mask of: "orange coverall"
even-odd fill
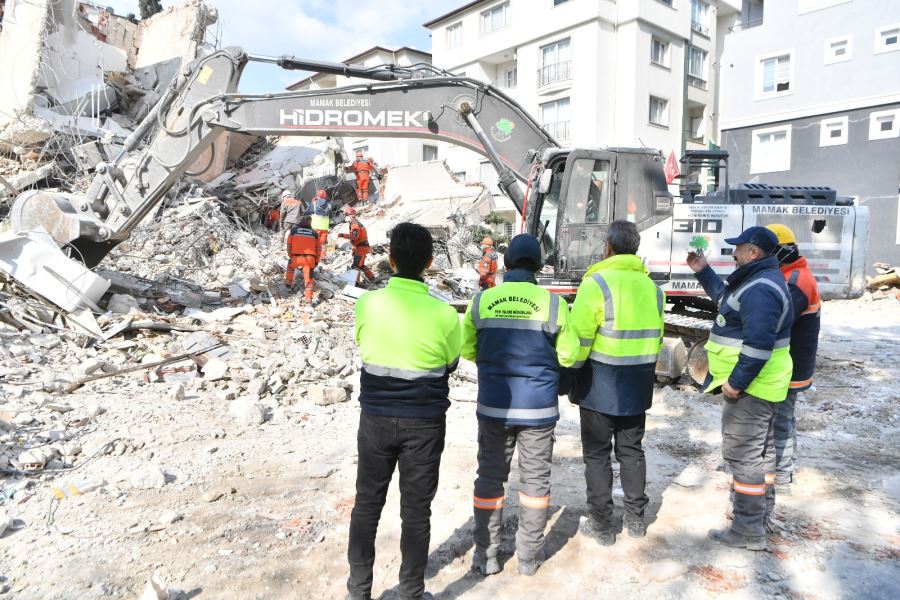
[[[351,165],[350,170],[356,173],[357,188],[356,191],[358,201],[367,203],[369,195],[369,185],[372,171],[376,169],[374,162],[371,158],[363,160],[355,160]]]
[[[360,270],[369,280],[374,279],[374,274],[370,268],[365,265],[365,261],[366,257],[371,250],[368,240],[366,227],[354,217],[350,220],[350,228],[349,233],[342,233],[338,235],[341,238],[349,239],[351,243],[353,260],[352,268]]]
[[[287,271],[285,275],[285,281],[289,288],[293,289],[294,273],[296,269],[302,268],[305,285],[305,299],[309,302],[313,301],[314,291],[314,280],[312,272],[319,262],[320,245],[318,235],[314,230],[297,225],[292,228],[288,240],[288,247],[289,261]]]
[[[479,284],[482,290],[495,287],[495,275],[498,269],[498,253],[492,248],[487,248],[484,252],[478,266],[479,278]]]

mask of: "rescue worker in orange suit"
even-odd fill
[[[267,206],[264,213],[264,226],[273,232],[279,230],[280,219],[281,213],[279,204],[273,202]]]
[[[481,243],[483,254],[478,267],[480,288],[483,290],[495,287],[495,279],[498,268],[498,255],[494,248],[494,243],[493,239],[489,237],[485,237]]]
[[[371,250],[368,240],[367,231],[365,227],[357,218],[357,212],[355,208],[347,206],[344,210],[346,216],[349,220],[349,233],[340,233],[338,237],[350,240],[352,248],[352,258],[353,256],[352,268],[358,270],[370,281],[374,279],[374,274],[370,268],[365,265],[365,259],[367,255]]]
[[[310,204],[307,214],[311,217],[311,228],[317,232],[320,246],[320,261],[324,261],[326,257],[327,247],[327,239],[330,227],[330,220],[332,212],[332,204],[327,198],[325,190],[319,189],[316,196]]]
[[[295,225],[299,224],[301,218],[305,213],[302,201],[294,197],[290,190],[285,189],[282,193],[282,200],[279,221],[279,226],[284,232],[285,243],[287,243],[291,228]]]
[[[362,203],[367,203],[369,196],[369,186],[371,175],[377,168],[375,163],[371,158],[365,159],[362,151],[357,151],[355,160],[348,169],[351,172],[356,172],[357,187],[356,192],[358,201]]]
[[[314,294],[314,284],[313,271],[319,264],[320,247],[319,236],[311,227],[311,216],[303,216],[298,224],[292,227],[288,238],[287,249],[289,257],[289,261],[285,277],[286,283],[289,289],[293,289],[294,278],[296,269],[302,269],[305,286],[305,291],[304,295],[307,302],[312,302]]]
[[[799,393],[811,387],[815,366],[820,323],[821,301],[815,278],[809,269],[806,258],[800,255],[795,234],[783,224],[771,224],[766,227],[777,235],[779,245],[774,252],[781,271],[787,282],[793,305],[794,319],[791,329],[790,352],[793,363],[793,372],[786,399],[777,405],[774,426],[774,441],[776,458],[775,485],[776,495],[790,495],[795,466],[797,444],[796,431],[795,404]]]

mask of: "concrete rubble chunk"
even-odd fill
[[[147,490],[154,489],[160,489],[166,485],[166,475],[159,466],[147,465],[136,470],[132,475],[129,480],[132,486],[137,489]]]
[[[204,364],[203,369],[204,379],[208,381],[218,381],[223,379],[228,375],[229,369],[228,364],[223,360],[216,358],[211,358]]]
[[[121,314],[127,314],[133,310],[139,310],[139,304],[136,298],[132,296],[124,294],[113,294],[108,301],[107,308],[110,312]]]
[[[349,394],[347,390],[341,387],[326,386],[318,384],[312,384],[307,389],[308,396],[311,401],[318,405],[325,406],[345,402],[349,400]]]
[[[231,402],[229,406],[229,410],[238,425],[245,426],[261,425],[266,419],[266,413],[265,409],[259,402],[257,396],[243,396]]]
[[[170,396],[173,400],[180,401],[185,399],[185,387],[183,383],[176,383],[170,393]]]
[[[311,463],[307,469],[307,473],[310,478],[319,479],[329,478],[336,470],[333,466],[321,463]]]

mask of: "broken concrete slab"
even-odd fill
[[[257,396],[243,396],[230,403],[229,410],[238,425],[247,426],[259,425],[266,421],[266,413],[265,409],[259,402]]]

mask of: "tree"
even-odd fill
[[[139,0],[139,10],[142,19],[146,19],[162,11],[162,6],[160,0]]]

